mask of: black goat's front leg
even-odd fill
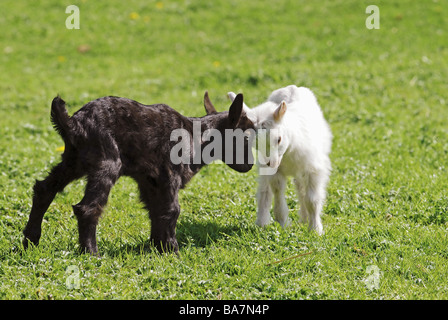
[[[178,252],[178,244],[176,238],[176,226],[180,211],[180,206],[178,202],[178,188],[171,186],[166,186],[162,187],[156,184],[155,180],[149,179],[138,179],[141,200],[149,211],[149,217],[151,221],[151,232],[150,241],[161,253],[166,252]]]
[[[176,228],[177,220],[179,216],[180,212],[180,208],[177,202],[172,204],[166,208],[158,210],[150,209],[151,227],[151,243],[157,248],[159,252],[173,252],[178,253],[178,245],[176,237]]]

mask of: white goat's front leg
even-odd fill
[[[256,225],[263,227],[270,223],[271,218],[270,215],[270,210],[272,202],[272,193],[270,183],[271,176],[260,175],[259,178],[258,188],[257,195],[257,214]]]
[[[274,196],[274,216],[276,221],[284,228],[290,226],[290,221],[288,217],[289,212],[285,197],[286,182],[286,178],[282,175],[277,172],[270,181],[271,188],[273,192]]]

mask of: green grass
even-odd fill
[[[323,3],[303,1],[104,1],[42,1],[3,1],[0,5],[0,65],[0,231],[0,299],[448,299],[448,253],[447,240],[448,212],[447,176],[448,136],[447,80],[448,76],[448,4],[443,1],[375,1],[380,9],[381,23],[379,31],[365,28],[365,9],[371,1],[330,1]],[[265,100],[272,90],[291,84],[310,87],[316,94],[334,134],[332,158],[333,168],[323,220],[325,234],[319,237],[297,221],[298,204],[292,184],[286,192],[293,225],[284,231],[275,223],[262,230],[254,226],[256,211],[256,169],[242,175],[221,164],[213,164],[201,171],[180,194],[181,212],[177,230],[181,256],[160,255],[148,246],[150,222],[139,201],[135,182],[123,177],[114,188],[98,229],[100,258],[78,254],[77,225],[70,206],[82,199],[83,180],[71,185],[55,199],[45,217],[40,245],[27,251],[21,249],[22,231],[30,212],[33,181],[42,178],[59,159],[62,142],[49,121],[49,103],[58,92],[69,104],[70,114],[90,100],[106,95],[125,96],[147,104],[163,102],[190,116],[203,116],[202,95],[206,89],[219,110],[228,109],[227,91],[244,92],[247,105],[254,106]],[[65,7],[73,3],[80,7],[81,27],[78,31],[65,29]],[[76,265],[80,271],[80,289],[66,288],[67,267]],[[370,265],[377,266],[381,273],[378,288],[369,289],[365,282]]]

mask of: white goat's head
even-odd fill
[[[254,123],[257,132],[256,145],[258,153],[258,161],[261,169],[267,174],[274,174],[279,166],[283,156],[289,145],[289,138],[283,125],[283,121],[287,110],[287,105],[285,101],[283,101],[278,105],[271,101],[267,101],[260,109],[260,106],[255,109],[251,109],[245,104],[243,105],[243,109],[246,113],[248,118]],[[232,92],[229,92],[228,95],[232,102],[236,95]],[[269,168],[274,170],[265,170]]]

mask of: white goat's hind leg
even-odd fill
[[[299,211],[299,218],[300,216],[299,222],[302,223],[307,223],[308,221],[308,212],[305,205],[305,191],[302,184],[301,184],[297,178],[293,181],[295,182],[296,190],[298,195],[300,208]]]
[[[306,191],[305,199],[304,203],[308,212],[309,224],[309,230],[315,230],[319,235],[323,234],[323,227],[321,221],[321,214],[323,205],[325,198],[325,189],[326,179],[321,175],[312,173],[314,174],[310,174]]]
[[[270,181],[270,176],[259,176],[259,181],[257,195],[257,214],[256,225],[263,227],[270,223],[271,219],[270,214],[270,210],[272,202],[272,192],[270,186],[269,179]]]
[[[314,230],[320,235],[324,234],[323,233],[323,228],[321,220],[320,213],[321,209],[319,209],[320,205],[316,202],[310,205],[314,207],[314,211],[313,209],[310,210],[311,214],[309,214],[309,230]]]
[[[276,221],[284,228],[290,226],[290,221],[288,217],[289,212],[285,197],[286,182],[287,182],[286,178],[280,174],[276,174],[271,180],[270,183],[274,196],[274,216]]]

